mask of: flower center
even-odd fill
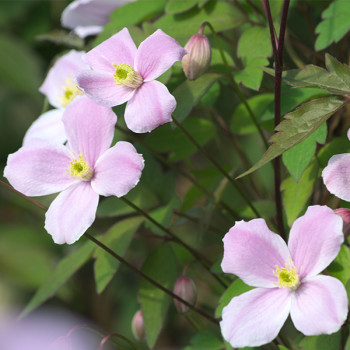
[[[285,263],[285,267],[280,268],[280,267],[276,265],[276,269],[277,270],[273,271],[274,275],[278,278],[278,283],[274,283],[280,288],[288,288],[291,290],[296,290],[300,285],[299,275],[293,261],[290,258],[290,265],[289,263]]]
[[[85,181],[89,181],[92,179],[93,175],[93,170],[90,166],[88,162],[84,160],[83,156],[80,154],[79,156],[75,158],[70,161],[70,166],[67,170],[67,172],[70,176],[75,177],[81,179]]]
[[[77,95],[83,95],[83,93],[79,88],[73,81],[71,77],[68,77],[65,82],[66,84],[61,87],[63,91],[64,92],[59,95],[60,97],[60,104],[64,107],[65,107],[71,103]]]
[[[130,65],[122,63],[118,64],[113,63],[113,67],[114,66],[116,70],[114,76],[115,83],[118,85],[123,85],[134,88],[138,88],[143,82],[143,79],[140,74],[133,69]]]

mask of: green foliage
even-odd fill
[[[184,12],[185,12],[190,9],[197,5],[198,0],[188,0],[184,1],[174,0],[168,0],[168,2],[165,8],[166,13],[171,14],[178,14]]]
[[[339,332],[329,335],[324,335],[305,337],[299,344],[299,346],[300,350],[339,350],[339,348],[341,340],[341,336],[340,332]]]
[[[323,21],[318,24],[315,31],[319,35],[316,40],[315,45],[315,49],[318,51],[322,50],[326,48],[334,42],[336,43],[345,36],[345,35],[350,29],[349,16],[350,18],[350,8],[348,0],[336,0],[331,3],[327,9],[323,11],[322,16]]]
[[[39,35],[37,38],[38,41],[49,41],[56,44],[61,45],[62,45],[75,49],[79,50],[83,50],[84,48],[84,40],[78,36],[68,32],[64,30],[56,30],[49,33]]]
[[[344,285],[346,285],[350,278],[350,249],[347,245],[342,245],[339,253],[335,260],[328,266],[327,270],[331,276],[338,278]]]
[[[185,347],[184,350],[221,350],[222,348],[222,340],[217,337],[218,336],[212,333],[214,332],[206,331],[201,331],[196,334],[191,338],[190,343],[191,345]]]

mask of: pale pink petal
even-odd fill
[[[93,26],[78,26],[74,28],[74,33],[79,36],[79,37],[84,38],[88,36],[95,35],[99,33],[103,30],[104,27],[102,26],[95,25]]]
[[[113,75],[105,72],[88,70],[84,70],[78,74],[76,80],[79,87],[85,94],[97,103],[103,106],[107,107],[111,107],[122,104],[129,100],[133,95],[136,89],[125,86],[116,84]]]
[[[338,254],[342,243],[344,239],[342,228],[343,224],[342,219],[326,206],[310,206],[304,215],[296,220],[293,224],[290,233],[288,246],[291,254],[292,259],[300,274],[300,279],[310,276],[314,276],[326,268],[335,258]]]
[[[103,42],[99,45],[87,53],[84,58],[85,62],[91,66],[94,70],[98,70],[105,71],[109,73],[115,73],[115,68],[112,63],[117,64],[122,63],[127,64],[133,67],[134,65],[134,60],[137,50],[137,49],[126,27],[119,32]]]
[[[261,288],[257,288],[233,298],[227,306],[223,309],[222,318],[220,325],[223,337],[235,348],[240,348],[248,346],[252,347],[262,345],[271,342],[278,334],[289,314],[290,310],[291,299],[289,290],[285,288],[275,288],[269,289]]]
[[[67,138],[62,120],[63,110],[61,109],[55,109],[47,112],[43,114],[36,120],[35,120],[27,131],[24,137],[23,144],[25,145],[32,141],[37,139],[44,140],[57,143],[62,144],[67,140]]]
[[[349,153],[345,154],[340,154],[332,156],[329,161],[327,166],[324,169],[322,173],[323,181],[329,192],[346,201],[350,201],[350,154]]]
[[[77,184],[72,186],[59,194],[51,204],[46,214],[45,228],[52,237],[55,243],[60,244],[66,243],[71,244],[78,240],[92,224],[94,222],[99,199],[99,195],[94,192],[89,181],[82,181]]]
[[[113,147],[107,150],[97,161],[95,165],[94,177],[91,183],[93,190],[102,196],[109,196],[113,195],[120,197],[129,192],[139,181],[144,164],[144,161],[142,155],[138,153],[131,143],[120,141]]]
[[[141,43],[138,49],[135,60],[135,70],[140,73],[145,81],[150,81],[155,79],[165,72],[177,61],[181,61],[183,56],[188,52],[178,44],[176,40],[164,33],[162,30],[159,29]]]
[[[70,52],[63,56],[57,59],[57,60],[49,71],[43,83],[39,89],[39,91],[47,97],[51,105],[57,108],[63,108],[61,101],[65,90],[63,88],[69,82],[74,81],[74,77],[76,73],[82,69],[86,69],[87,67],[82,58],[85,52],[79,52],[72,49]]]
[[[308,336],[323,334],[330,334],[338,331],[346,319],[348,311],[348,301],[346,291],[343,284],[335,278],[328,276],[319,275],[311,278],[310,280],[303,282],[299,288],[293,293],[291,307],[291,317],[295,326],[299,331]]]
[[[241,221],[236,223],[225,236],[223,240],[224,244],[224,254],[221,266],[224,273],[231,273],[236,275],[243,280],[246,284],[257,287],[274,288],[278,282],[277,278],[273,273],[276,269],[276,265],[280,267],[284,267],[290,256],[287,246],[280,236],[270,231],[264,219],[255,219],[247,222]]]
[[[71,152],[65,146],[57,144],[51,144],[38,140],[36,140],[21,148],[15,153],[8,156],[7,165],[4,170],[4,175],[13,187],[28,196],[41,196],[62,191],[77,181],[77,179],[72,178],[67,172],[71,158]]]
[[[93,167],[99,156],[110,147],[114,134],[115,123],[117,119],[115,114],[112,109],[98,105],[88,97],[84,96],[78,98],[66,108],[63,117],[63,123],[64,123],[69,144],[73,152],[77,155],[82,154],[85,160]]]
[[[157,81],[153,81],[151,82],[143,83],[135,92],[134,96],[128,101],[125,111],[125,121],[129,129],[137,133],[142,133],[151,131],[160,125],[172,121],[172,113],[175,109],[176,105],[176,100],[169,92],[165,85]]]

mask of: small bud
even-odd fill
[[[143,318],[141,309],[138,311],[137,311],[132,320],[132,331],[134,336],[138,341],[143,342],[145,339],[145,331]]]
[[[174,293],[189,303],[189,304],[194,305],[196,301],[197,295],[196,286],[192,279],[185,277],[180,277],[177,281],[174,288]],[[174,298],[174,302],[177,309],[179,313],[185,313],[189,311],[189,307],[178,300]]]
[[[187,43],[184,48],[189,52],[182,58],[182,62],[183,70],[186,76],[190,80],[195,80],[200,76],[209,68],[211,59],[211,48],[208,39],[205,35],[201,34],[196,34],[191,37]]]
[[[349,236],[350,232],[350,209],[344,208],[339,208],[334,210],[335,214],[339,215],[343,220],[343,233],[345,237]]]

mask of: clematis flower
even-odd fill
[[[62,27],[73,29],[74,31],[79,37],[84,38],[90,35],[94,35],[100,33],[105,25],[109,22],[109,14],[114,10],[134,0],[75,0],[68,5],[63,12],[61,18]]]
[[[81,60],[85,52],[71,51],[58,59],[49,71],[47,76],[39,90],[42,93],[47,97],[50,104],[56,108],[41,115],[28,129],[24,138],[23,145],[37,139],[46,140],[50,140],[59,143],[64,143],[67,139],[62,120],[62,116],[65,108],[78,96],[83,95],[83,93],[77,86],[75,82],[75,74],[87,65]]]
[[[144,164],[142,155],[138,154],[133,146],[127,142],[119,142],[109,149],[113,138],[116,116],[110,108],[99,106],[86,97],[80,97],[67,107],[63,116],[63,122],[67,136],[69,147],[60,144],[39,140],[29,143],[8,157],[8,161],[4,171],[4,175],[14,188],[29,196],[41,196],[61,192],[51,204],[46,214],[45,228],[53,238],[54,242],[59,244],[66,243],[70,244],[79,239],[92,224],[94,220],[100,195],[121,197],[134,187],[139,181]]]
[[[84,58],[93,70],[82,70],[77,76],[77,82],[81,90],[97,103],[107,107],[115,106],[127,102],[125,113],[125,120],[129,129],[137,133],[148,132],[160,125],[171,121],[171,115],[177,105],[175,99],[164,85],[155,79],[169,69],[176,61],[180,61],[187,52],[175,40],[160,30],[158,30],[141,43],[137,49],[127,29],[125,28],[87,53]]]
[[[247,284],[256,288],[233,298],[223,310],[220,326],[223,336],[233,347],[258,346],[272,341],[278,334],[289,314],[296,328],[305,335],[329,334],[338,331],[346,319],[348,308],[347,294],[343,285],[338,279],[318,274],[327,267],[337,255],[344,239],[342,231],[342,219],[326,206],[310,206],[304,215],[295,221],[290,231],[288,247],[280,236],[270,231],[263,219],[255,219],[247,222],[243,221],[237,222],[224,237],[224,255],[221,267],[224,272],[235,274]]]

